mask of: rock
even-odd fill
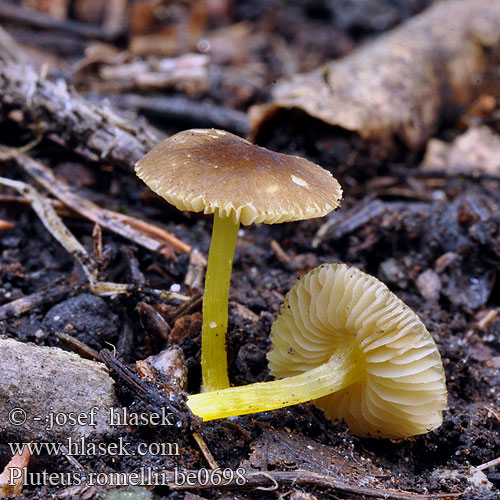
[[[110,408],[117,405],[112,380],[103,364],[83,359],[76,355],[57,348],[40,347],[29,343],[24,343],[0,336],[0,379],[2,383],[0,394],[0,442],[12,441],[27,442],[31,441],[60,442],[71,437],[75,439],[111,435],[114,429],[106,423]],[[64,425],[51,425],[51,415],[57,415],[63,419],[80,415],[87,415],[87,424],[81,419],[80,423],[68,422]],[[97,408],[94,425],[88,425],[91,412],[93,407]]]
[[[470,467],[453,470],[443,469],[437,469],[432,472],[432,477],[442,483],[448,486],[452,484],[459,484],[465,481],[468,485],[464,492],[491,490],[493,486],[491,482],[489,482],[485,474],[477,468],[470,466]]]
[[[102,350],[105,341],[111,342],[117,337],[119,324],[117,316],[111,312],[106,303],[102,298],[91,294],[82,294],[66,300],[52,307],[47,313],[42,322],[43,326],[48,329],[51,333],[56,333],[60,332],[72,335],[82,342],[95,349]]]
[[[441,281],[437,273],[430,269],[428,269],[417,276],[416,285],[419,292],[424,299],[430,302],[437,302],[439,298],[441,289]]]

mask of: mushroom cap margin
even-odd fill
[[[213,129],[194,129],[180,132],[164,140],[136,163],[135,172],[152,190],[180,210],[185,210],[209,214],[217,212],[222,217],[231,217],[245,225],[256,223],[265,223],[269,224],[321,217],[338,207],[342,194],[340,183],[326,170],[303,158],[274,152],[255,145],[239,137],[224,131]]]

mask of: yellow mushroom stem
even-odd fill
[[[352,343],[339,346],[327,362],[315,368],[300,374],[271,382],[259,383],[199,394],[193,395],[188,398],[187,404],[193,413],[205,421],[276,409],[312,400],[333,393],[359,381],[363,380],[365,373],[364,362],[360,351]]]
[[[233,259],[239,228],[239,222],[235,223],[231,217],[220,217],[216,210],[214,218],[212,237],[207,266],[203,303],[202,344],[202,391],[213,391],[229,387],[226,345],[226,336],[228,321],[228,300]]]

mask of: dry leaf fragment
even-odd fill
[[[256,134],[262,123],[284,108],[297,108],[331,125],[359,133],[365,139],[374,139],[390,145],[395,135],[411,148],[421,147],[435,131],[442,115],[472,101],[481,91],[481,84],[491,67],[493,54],[500,41],[500,0],[447,0],[438,3],[394,30],[363,46],[346,57],[331,62],[309,73],[297,75],[289,81],[282,80],[274,87],[272,104],[252,108],[250,113],[252,136]]]
[[[477,127],[472,127],[449,144],[437,139],[431,139],[428,144],[425,156],[422,165],[423,170],[445,170],[451,173],[470,173],[474,172],[490,174],[500,174],[500,135],[495,133],[489,128],[485,126],[479,126]]]
[[[0,219],[0,231],[1,231],[13,228],[14,226],[15,225],[11,222],[4,220]]]
[[[0,476],[0,499],[6,498],[10,495],[19,495],[22,490],[24,479],[24,468],[28,466],[31,456],[28,448],[26,446],[21,454],[15,454],[6,466]]]

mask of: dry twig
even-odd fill
[[[21,7],[5,2],[0,2],[0,18],[45,29],[56,30],[74,34],[84,38],[110,40],[114,39],[119,32],[115,32],[102,29],[101,27],[70,20],[59,20],[50,15]]]
[[[197,101],[181,96],[146,96],[130,94],[125,96],[115,98],[112,100],[123,107],[139,109],[149,114],[172,120],[181,120],[196,123],[198,127],[214,127],[233,131],[239,135],[245,136],[248,132],[248,122],[246,113],[236,110],[226,108],[209,102]]]
[[[172,258],[175,251],[190,253],[191,247],[166,231],[141,220],[99,207],[94,203],[80,195],[74,193],[70,186],[55,176],[51,170],[29,156],[6,147],[0,146],[0,159],[6,160],[12,159],[26,172],[48,191],[66,205],[79,214],[99,225],[150,250],[158,252],[168,259]]]
[[[327,475],[299,469],[291,471],[246,471],[244,487],[265,490],[275,490],[282,486],[291,486],[307,485],[324,488],[331,491],[363,496],[365,498],[375,498],[389,500],[430,500],[459,498],[461,493],[435,494],[421,494],[400,490],[364,487],[352,485],[335,480]],[[173,490],[200,489],[229,489],[242,486],[230,481],[225,483],[218,480],[216,484],[210,480],[201,482],[197,482],[198,471],[185,470],[186,474],[194,480],[180,484],[174,481],[174,471],[157,471],[163,483]]]
[[[201,452],[207,463],[212,470],[219,468],[219,465],[213,456],[206,443],[202,436],[197,432],[193,432],[192,435]]]
[[[488,468],[500,465],[500,457],[497,458],[486,463],[484,463],[474,468],[481,471]]]
[[[128,292],[131,287],[127,284],[122,284],[99,281],[97,276],[98,270],[97,264],[84,247],[67,228],[57,214],[52,206],[47,199],[31,186],[22,182],[0,177],[0,184],[14,188],[28,200],[44,225],[56,240],[74,257],[78,260],[90,285],[92,293],[101,296],[111,296]]]
[[[6,117],[14,110],[18,111],[16,120],[19,126],[41,131],[43,135],[92,161],[103,162],[131,170],[137,160],[143,156],[164,138],[156,129],[139,120],[132,122],[119,115],[109,106],[104,103],[93,104],[69,89],[67,84],[61,80],[55,83],[38,74],[32,67],[1,59],[0,70],[0,113]]]
[[[10,317],[16,317],[36,307],[43,305],[48,305],[59,301],[68,296],[70,289],[70,284],[61,284],[63,285],[58,285],[12,301],[1,306],[0,307],[0,321]]]

